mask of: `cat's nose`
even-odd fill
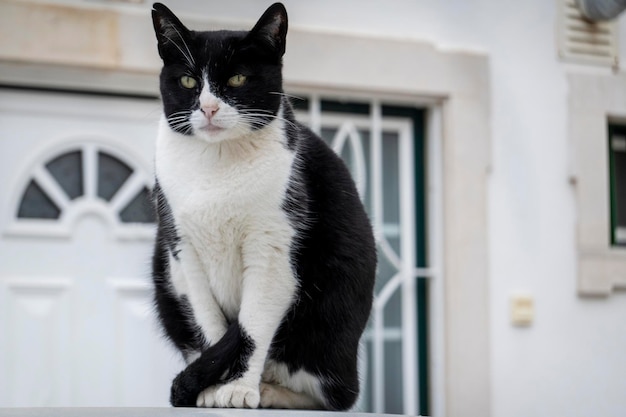
[[[205,105],[201,107],[201,111],[202,111],[208,119],[212,118],[219,109],[219,105],[217,103],[213,104]]]

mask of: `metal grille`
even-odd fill
[[[423,116],[423,111],[408,107],[386,106],[378,101],[349,103],[326,100],[311,95],[304,102],[296,102],[297,118],[306,123],[328,143],[346,162],[354,177],[358,190],[372,221],[378,246],[379,266],[372,316],[362,342],[361,366],[362,394],[357,410],[414,415],[428,413],[428,384],[426,310],[427,278],[435,278],[435,272],[426,265],[424,162],[423,139],[419,144],[416,138],[423,137],[423,125],[417,126],[411,115]]]

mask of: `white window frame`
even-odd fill
[[[575,190],[577,213],[578,287],[579,294],[585,296],[607,296],[617,289],[626,289],[626,248],[618,246],[611,246],[611,240],[608,126],[610,122],[626,123],[626,101],[623,97],[623,93],[626,89],[626,75],[622,73],[614,74],[606,74],[569,74],[569,132],[571,156],[571,167],[570,178]]]
[[[17,185],[13,190],[9,205],[13,210],[9,211],[4,234],[9,236],[52,237],[69,238],[73,233],[75,223],[85,214],[96,213],[106,220],[113,235],[121,239],[153,240],[156,227],[151,223],[123,223],[117,214],[145,187],[151,189],[153,181],[149,171],[137,165],[138,157],[129,157],[129,153],[110,145],[115,140],[111,138],[85,136],[65,138],[57,145],[52,147],[48,146],[35,156],[33,161],[26,164],[22,174],[18,178]],[[70,199],[45,167],[45,164],[56,157],[72,151],[81,151],[84,194],[74,200]],[[111,201],[103,201],[97,195],[97,158],[99,152],[103,152],[123,162],[132,169],[132,173],[113,197]],[[22,200],[24,191],[31,180],[35,180],[46,194],[60,210],[60,217],[56,219],[43,219],[21,218],[17,217],[17,210]]]

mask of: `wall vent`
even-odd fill
[[[575,0],[558,0],[558,29],[559,55],[562,60],[569,62],[617,67],[618,63],[617,26],[615,21],[593,22],[584,17]]]

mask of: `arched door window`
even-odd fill
[[[134,160],[118,150],[105,145],[93,143],[84,143],[68,147],[44,159],[42,163],[36,164],[31,169],[29,177],[20,191],[10,231],[22,234],[71,234],[71,227],[75,219],[85,213],[91,212],[103,216],[111,226],[115,233],[124,237],[146,237],[152,235],[154,216],[150,200],[150,177]]]

